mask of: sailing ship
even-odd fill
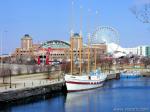
[[[81,35],[78,34],[78,37],[77,34],[73,35],[75,36],[71,36],[70,43],[71,43],[70,50],[70,58],[71,56],[70,62],[71,70],[71,74],[65,74],[65,81],[68,93],[69,92],[71,92],[80,91],[92,89],[100,87],[103,85],[105,80],[107,76],[106,74],[99,72],[101,71],[97,69],[96,64],[96,47],[94,50],[94,60],[95,60],[94,64],[95,66],[93,71],[90,71],[90,50],[89,41],[88,44],[88,52],[87,56],[88,60],[87,58],[88,65],[87,67],[88,71],[87,73],[83,73],[82,70],[82,65],[83,61],[82,57],[84,48],[83,50],[82,45],[82,39]],[[74,58],[75,56],[79,56],[79,73],[73,74],[73,68]],[[75,41],[73,40],[77,40],[78,44],[74,43]],[[77,51],[78,54],[75,54],[76,52]]]
[[[72,26],[70,42],[70,69],[71,73],[69,74],[65,74],[64,78],[65,78],[66,87],[68,92],[72,92],[77,91],[87,90],[100,87],[102,86],[107,76],[106,74],[99,72],[101,71],[97,69],[96,64],[96,52],[97,48],[94,49],[94,54],[95,66],[93,72],[90,68],[90,57],[91,59],[90,52],[90,33],[88,36],[88,47],[87,58],[85,58],[83,57],[83,53],[85,50],[84,48],[83,50],[82,37],[82,12],[80,9],[80,34],[77,33],[73,34],[73,17],[72,18]],[[76,62],[74,61],[78,60],[79,64],[79,73],[74,73],[73,69]],[[84,63],[84,60],[86,60],[87,68],[87,72],[83,72],[83,68],[81,67],[85,67],[83,63]],[[73,16],[73,7],[74,3],[72,0],[72,7],[71,11],[72,13],[71,15]],[[82,9],[82,7],[79,8]]]

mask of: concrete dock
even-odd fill
[[[19,89],[13,89],[12,91],[12,89],[8,91],[1,92],[0,95],[0,102],[6,102],[16,100],[23,99],[29,97],[40,95],[48,93],[51,94],[49,93],[59,92],[63,91],[63,89],[65,85],[63,80],[59,80],[61,81],[53,81],[53,82],[42,85],[31,87],[27,87]]]
[[[63,79],[57,79],[49,80],[48,77],[44,74],[32,74],[34,75],[17,76],[12,77],[13,83],[11,85],[11,89],[9,84],[2,85],[2,83],[1,82],[0,91],[0,102],[7,102],[22,99],[30,97],[39,95],[48,94],[59,92],[62,92],[66,90],[65,83]],[[107,80],[118,79],[119,77],[119,73],[108,73],[108,75]]]
[[[48,76],[44,73],[40,73],[36,74],[24,75],[16,76],[12,76],[11,79],[11,84],[9,83],[10,81],[10,77],[5,77],[6,83],[3,84],[2,81],[4,79],[0,78],[0,102],[7,102],[9,101],[21,99],[33,96],[40,95],[48,93],[58,92],[62,91],[63,88],[65,84],[63,79],[56,79],[50,80]]]

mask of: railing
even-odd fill
[[[39,80],[31,81],[31,80],[23,82],[16,82],[15,84],[11,84],[10,86],[10,84],[6,85],[0,87],[0,92],[4,92],[16,90],[28,88],[31,88],[43,86],[53,84],[64,82],[64,80],[62,79],[57,79],[53,80]]]

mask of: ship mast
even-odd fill
[[[73,37],[72,39],[73,35],[73,7],[74,3],[73,0],[72,0],[71,7],[71,29],[70,34],[71,32],[70,37],[70,59],[71,69],[70,67],[71,71],[71,76],[73,73]]]
[[[94,51],[95,63],[94,69],[96,70],[97,66],[97,47],[95,45]],[[97,15],[97,18],[99,13],[97,9],[96,11],[96,17]]]
[[[70,50],[71,58],[70,60],[71,64],[70,62],[71,66],[71,76],[73,73],[73,41],[71,36],[70,42],[71,46],[69,47],[71,48]]]
[[[82,75],[82,6],[80,6],[80,32],[79,45],[79,53],[80,67],[80,75]]]
[[[80,43],[79,48],[79,54],[80,66],[80,76],[82,73],[82,37],[80,35],[79,41],[79,45]]]
[[[97,49],[95,48],[94,47],[94,51],[95,63],[94,69],[96,70],[96,69],[97,64],[96,66],[97,55],[96,57],[97,53]]]
[[[89,32],[88,35],[88,62],[87,71],[88,69],[87,73],[89,74],[90,72],[90,15],[91,9],[88,9],[88,14],[89,12],[87,19],[88,17],[87,26],[88,27],[87,30]]]
[[[90,34],[89,32],[88,39],[88,75],[90,72]]]

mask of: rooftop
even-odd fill
[[[80,34],[78,33],[74,33],[73,36],[74,37],[78,38],[79,36],[80,38]]]
[[[32,39],[30,35],[29,34],[25,34],[22,39]]]

